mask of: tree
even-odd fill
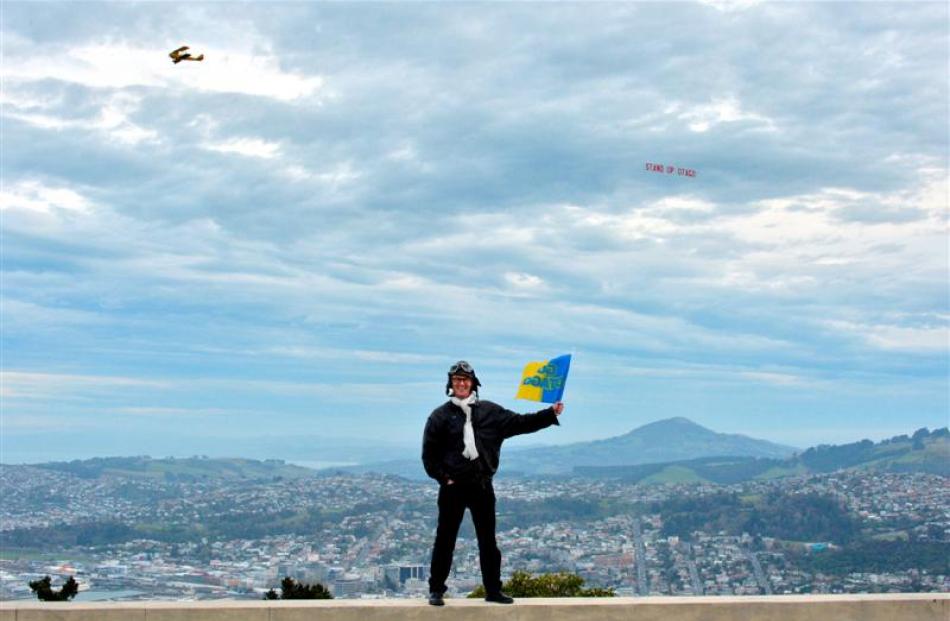
[[[332,595],[326,587],[319,583],[311,585],[304,583],[298,583],[292,578],[288,576],[282,579],[281,584],[281,594],[278,596],[277,592],[272,588],[265,593],[264,600],[289,599],[333,599]]]
[[[67,601],[73,598],[78,593],[79,585],[77,581],[71,575],[58,591],[54,591],[51,586],[51,577],[48,575],[43,578],[38,580],[29,582],[29,586],[39,599],[43,601]]]
[[[510,580],[503,584],[503,590],[512,597],[612,597],[616,595],[612,588],[583,588],[584,579],[577,575],[563,572],[544,574],[534,576],[528,572],[519,570],[514,572]],[[472,598],[481,598],[485,596],[484,587],[480,585],[467,597]]]

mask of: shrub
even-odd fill
[[[58,591],[54,591],[51,586],[51,577],[48,575],[43,578],[38,580],[29,582],[29,586],[39,599],[43,601],[67,601],[73,598],[78,593],[79,585],[77,581],[71,575]]]
[[[329,590],[320,583],[316,583],[312,585],[304,583],[298,583],[292,578],[288,576],[281,581],[281,594],[278,596],[277,592],[272,588],[264,594],[264,599],[268,600],[285,599],[332,599],[333,597]]]
[[[616,596],[612,588],[583,588],[584,579],[577,575],[565,572],[551,573],[534,576],[528,572],[519,570],[514,572],[510,580],[503,584],[503,589],[509,596],[526,598],[537,597],[611,597]],[[484,587],[480,585],[467,597],[472,598],[481,598],[485,596]]]

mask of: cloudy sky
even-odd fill
[[[251,441],[309,436],[416,444],[427,414],[442,401],[446,367],[460,357],[472,362],[483,382],[482,396],[521,412],[538,408],[513,398],[524,363],[574,351],[562,426],[526,441],[561,443],[616,435],[657,419],[681,415],[719,431],[741,433],[797,446],[880,438],[948,424],[948,9],[946,3],[739,3],[331,3],[4,3],[2,10],[2,440],[5,462],[99,454],[232,454]],[[167,52],[186,43],[206,59],[173,65]],[[648,170],[648,163],[674,167],[672,175]]]

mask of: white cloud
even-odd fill
[[[294,181],[304,181],[312,178],[313,174],[303,166],[299,165],[291,165],[283,168],[283,174],[288,178]]]
[[[935,112],[946,109],[946,91],[931,79],[946,50],[930,19],[937,12],[910,7],[899,23],[888,25],[893,9],[868,5],[860,18],[812,5],[764,5],[759,11],[721,13],[691,4],[558,7],[542,19],[528,6],[426,11],[422,38],[397,26],[413,9],[391,12],[381,20],[352,20],[356,8],[275,10],[249,4],[239,17],[223,4],[184,5],[168,12],[161,5],[136,5],[134,12],[51,4],[46,31],[20,2],[4,31],[50,34],[43,44],[12,34],[4,53],[3,112],[10,121],[4,151],[5,319],[24,335],[10,354],[42,367],[48,360],[70,360],[92,374],[143,376],[171,367],[152,362],[186,359],[200,377],[233,373],[232,384],[174,382],[174,389],[191,389],[198,405],[227,391],[273,403],[272,393],[346,399],[360,409],[364,395],[392,399],[392,387],[367,388],[352,381],[402,372],[388,363],[434,364],[457,338],[459,317],[465,317],[467,344],[494,351],[497,343],[530,352],[549,338],[590,350],[589,359],[615,353],[647,377],[679,377],[732,390],[836,382],[851,375],[855,359],[879,374],[882,393],[912,384],[912,374],[931,375],[946,323],[886,316],[887,310],[932,309],[942,303],[947,271],[946,141],[925,131]],[[175,414],[161,390],[103,389],[101,402],[148,414]],[[646,159],[701,169],[698,179],[653,177],[637,169]],[[183,35],[207,60],[173,65],[166,55]],[[244,379],[307,376],[319,385],[244,384]],[[688,366],[698,360],[743,361],[705,370]],[[319,36],[303,36],[297,18],[305,14]],[[749,2],[713,2],[724,11],[752,6]],[[49,392],[49,403],[89,385]],[[882,24],[893,36],[871,35]]]
[[[351,183],[359,178],[363,175],[353,167],[352,162],[347,161],[338,164],[323,172],[316,173],[314,177],[322,183],[329,185],[332,189],[336,189],[344,185]]]
[[[692,211],[706,213],[711,213],[715,211],[716,205],[710,201],[693,196],[685,195],[671,195],[660,199],[648,205],[645,209],[654,212],[675,211],[679,210],[684,211]]]
[[[40,129],[55,131],[61,131],[70,129],[101,132],[114,141],[125,144],[136,145],[145,142],[159,142],[159,135],[157,131],[142,127],[130,120],[129,116],[139,108],[142,98],[128,93],[119,92],[112,95],[102,105],[98,115],[82,118],[66,118],[55,115],[51,112],[39,113],[35,109],[48,110],[48,106],[28,95],[14,95],[3,115],[18,120]]]
[[[726,123],[734,123],[742,121],[753,122],[765,130],[773,131],[777,129],[775,122],[764,115],[744,110],[736,97],[732,96],[724,98],[717,98],[706,104],[695,105],[678,113],[678,118],[687,122],[690,130],[699,133],[704,133],[718,125]],[[679,106],[671,109],[678,111]]]
[[[147,48],[119,42],[112,44],[90,44],[67,49],[52,49],[24,46],[6,50],[3,74],[4,82],[14,84],[52,79],[98,88],[121,89],[138,86],[252,95],[288,102],[310,97],[324,85],[324,78],[287,72],[281,70],[279,57],[265,52],[257,54],[245,50],[215,47],[204,49],[194,44],[195,52],[205,52],[205,61],[197,63],[186,62],[174,65],[166,54],[175,45],[170,42],[161,48]]]
[[[524,289],[534,289],[543,285],[544,283],[543,279],[535,275],[522,272],[505,272],[504,277],[505,281],[514,287]]]
[[[698,0],[701,4],[710,6],[721,12],[736,12],[746,10],[762,4],[764,0]]]
[[[345,359],[368,361],[395,365],[408,364],[428,364],[444,362],[444,358],[440,356],[399,351],[369,350],[299,345],[288,345],[241,353],[257,355],[274,355],[284,357],[307,359],[327,359],[339,361]]]
[[[195,408],[161,407],[135,406],[137,407],[124,407],[114,408],[110,411],[120,414],[127,414],[135,416],[208,416],[228,415],[236,413],[230,409],[214,408]]]
[[[418,157],[415,146],[409,142],[398,147],[387,153],[385,157],[388,159],[396,161],[416,161]]]
[[[63,399],[82,394],[110,393],[116,389],[167,388],[169,383],[161,380],[119,376],[66,374],[5,370],[0,372],[0,384],[14,396],[21,399]]]
[[[431,364],[444,362],[444,358],[440,356],[403,352],[360,350],[352,351],[353,356],[358,359],[391,364],[393,365],[410,364]]]
[[[92,203],[79,193],[72,189],[63,187],[53,187],[47,186],[37,181],[20,181],[6,187],[0,193],[0,210],[19,210],[47,214],[57,210],[82,214],[89,213],[92,209]]]
[[[95,424],[90,421],[78,421],[76,416],[52,416],[45,412],[22,414],[12,414],[5,412],[0,422],[0,427],[5,432],[17,431],[34,432],[41,428],[62,430],[86,428],[94,428]],[[12,447],[17,441],[4,440]],[[7,454],[11,449],[6,449]]]
[[[279,58],[273,55],[254,55],[224,50],[218,51],[210,50],[207,55],[203,73],[192,71],[181,76],[181,80],[188,86],[195,89],[229,93],[241,93],[276,99],[283,101],[293,101],[311,96],[323,86],[325,80],[319,76],[307,76],[285,72],[280,69]]]
[[[141,103],[141,97],[133,96],[127,93],[118,93],[111,97],[101,111],[95,127],[105,131],[114,139],[123,143],[134,145],[144,142],[158,142],[159,138],[158,132],[152,129],[144,128],[134,123],[129,119],[129,115],[138,110]]]
[[[97,312],[72,308],[59,308],[11,298],[7,291],[3,304],[4,331],[11,331],[21,330],[25,332],[40,329],[62,328],[66,326],[86,326],[101,325],[105,323],[105,318]],[[47,284],[37,282],[39,279],[33,278],[39,287]],[[6,277],[9,283],[10,277],[8,273]]]
[[[350,382],[301,382],[264,380],[214,379],[198,378],[180,381],[177,385],[180,389],[217,392],[224,391],[233,394],[253,394],[263,392],[271,395],[319,397],[336,403],[343,402],[370,402],[393,403],[403,399],[415,398],[420,392],[431,388],[434,382],[368,382],[364,383]]]
[[[309,181],[321,185],[330,192],[336,192],[351,185],[363,176],[363,173],[356,169],[351,161],[345,161],[320,169],[313,169],[301,164],[292,164],[285,167],[280,171],[282,175],[294,181],[301,182]]]
[[[203,148],[214,151],[225,153],[232,153],[244,156],[268,159],[276,157],[280,150],[280,143],[270,142],[257,138],[233,138],[219,142],[213,142],[202,144]]]
[[[839,320],[828,320],[823,322],[828,327],[836,331],[842,331],[864,341],[872,347],[888,351],[899,351],[924,353],[931,352],[950,352],[950,324],[939,326],[912,326],[862,323]]]
[[[900,350],[924,352],[929,351],[937,352],[950,351],[950,327],[920,328],[912,328],[892,326],[874,326],[867,337],[871,344],[887,350]]]
[[[376,287],[382,290],[395,291],[422,291],[428,288],[430,281],[422,276],[408,273],[399,273],[387,277],[376,283]]]
[[[912,277],[938,280],[945,277],[947,265],[945,180],[935,180],[929,168],[921,168],[918,185],[888,193],[873,193],[847,188],[827,187],[805,194],[763,200],[752,203],[754,211],[735,214],[722,213],[710,221],[681,226],[654,224],[653,231],[669,235],[686,230],[708,238],[732,238],[738,242],[732,254],[708,257],[717,268],[702,276],[701,280],[724,287],[752,291],[814,292],[830,278],[838,277],[850,281],[863,278],[867,283],[882,279],[893,283]],[[841,215],[851,208],[870,212],[909,213],[910,218],[844,220]]]
[[[781,373],[757,371],[744,371],[739,373],[740,376],[755,381],[784,386],[794,386],[806,383],[802,378],[796,375],[785,373]]]

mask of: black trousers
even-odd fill
[[[483,584],[487,593],[495,593],[501,590],[500,570],[501,556],[495,537],[496,518],[495,511],[496,500],[490,478],[482,481],[456,482],[451,485],[441,485],[438,498],[439,513],[437,531],[432,553],[429,582],[430,592],[444,594],[447,588],[445,582],[449,574],[459,528],[466,508],[470,510],[478,541],[480,562]]]

